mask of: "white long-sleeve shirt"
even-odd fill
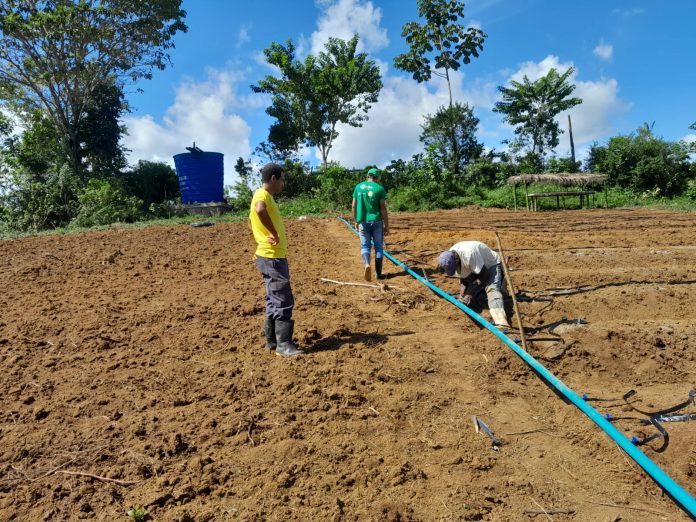
[[[454,252],[459,256],[461,263],[461,272],[454,272],[461,280],[473,273],[478,275],[484,267],[489,268],[501,263],[499,255],[482,242],[476,241],[462,241],[452,246],[449,250]]]

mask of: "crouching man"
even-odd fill
[[[483,288],[486,292],[489,310],[494,323],[499,326],[510,327],[506,316],[502,292],[504,276],[500,258],[498,254],[483,243],[476,241],[463,241],[454,245],[448,250],[441,253],[438,259],[438,268],[449,276],[457,275],[460,280],[460,301],[469,307]]]
[[[287,237],[278,207],[273,197],[285,188],[285,172],[280,165],[271,163],[264,166],[261,170],[262,187],[255,191],[250,208],[249,222],[257,245],[256,253],[256,264],[263,277],[266,289],[266,313],[264,329],[267,347],[284,356],[292,356],[305,354],[293,343],[294,322],[292,318],[294,299],[291,287],[287,255]]]

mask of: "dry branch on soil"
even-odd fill
[[[404,289],[399,287],[395,287],[390,285],[384,284],[378,284],[358,283],[337,281],[335,280],[325,278],[321,278],[321,281],[325,282],[339,285],[344,286],[351,286],[366,287],[380,289],[381,291],[392,290],[396,290],[403,291]]]
[[[93,474],[85,472],[79,471],[59,470],[55,472],[58,473],[76,476],[82,476],[105,482],[113,483],[124,486],[133,485],[137,484],[142,481],[131,481],[116,479],[100,476]]]

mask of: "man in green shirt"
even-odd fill
[[[389,234],[388,212],[386,203],[387,195],[385,189],[376,181],[380,175],[379,169],[371,168],[367,174],[367,181],[359,183],[353,191],[352,210],[354,219],[358,225],[361,247],[361,254],[364,267],[364,276],[366,281],[371,281],[371,265],[370,261],[371,245],[374,244],[375,256],[375,271],[378,279],[385,278],[382,272],[384,236]]]

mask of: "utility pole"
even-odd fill
[[[573,137],[572,128],[571,117],[569,113],[568,115],[568,119],[569,135],[570,141],[571,155],[571,159],[573,167],[573,172],[575,172],[575,168],[576,162],[575,157],[575,153]]]

